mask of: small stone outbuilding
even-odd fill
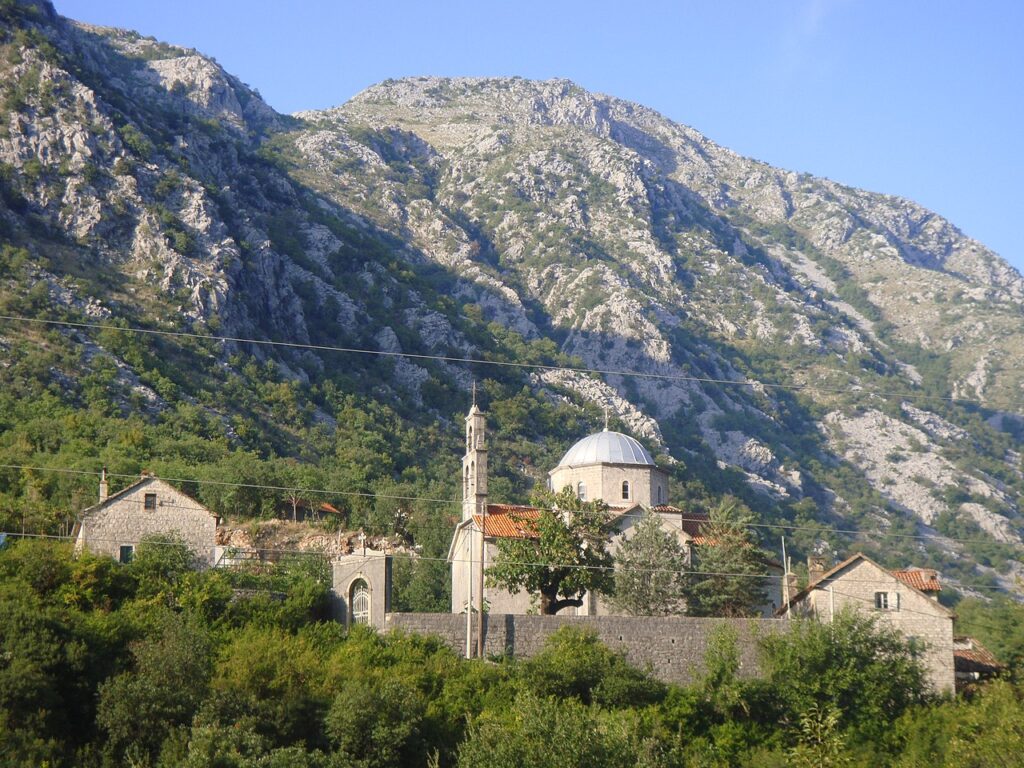
[[[130,561],[139,542],[148,535],[171,534],[181,537],[198,559],[212,565],[214,561],[215,538],[218,517],[193,498],[160,479],[150,475],[143,475],[139,480],[118,492],[108,496],[105,471],[101,477],[99,503],[83,511],[75,529],[76,551],[88,550],[97,554],[106,554],[122,562]]]
[[[370,549],[365,549],[361,552],[338,557],[332,561],[332,588],[335,618],[347,627],[357,624],[365,624],[384,631],[386,615],[391,611],[392,556]]]

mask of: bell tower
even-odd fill
[[[474,514],[482,513],[487,501],[487,459],[485,414],[480,410],[476,402],[474,384],[473,403],[465,420],[466,426],[466,451],[464,456],[462,469],[463,475],[463,520],[467,520]]]

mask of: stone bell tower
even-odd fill
[[[485,414],[480,410],[475,401],[475,384],[474,387],[474,401],[465,420],[466,426],[466,450],[463,460],[463,510],[462,519],[467,520],[474,514],[482,513],[487,502],[487,459]]]

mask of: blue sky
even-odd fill
[[[208,0],[141,2],[136,0],[55,0],[59,13],[84,21],[133,29],[172,43],[198,48],[257,90],[282,113],[337,105],[377,81],[409,75],[518,75],[530,78],[567,77],[587,88],[645,104],[736,151],[788,169],[808,172],[867,189],[905,196],[933,209],[1024,271],[1024,151],[1024,3],[1001,0],[971,2],[952,0],[709,0],[705,2],[619,2],[565,0],[333,2]]]

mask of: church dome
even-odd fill
[[[656,466],[651,454],[635,439],[622,433],[607,430],[584,437],[573,445],[562,458],[558,466],[580,466],[601,463],[626,464],[648,466]]]

